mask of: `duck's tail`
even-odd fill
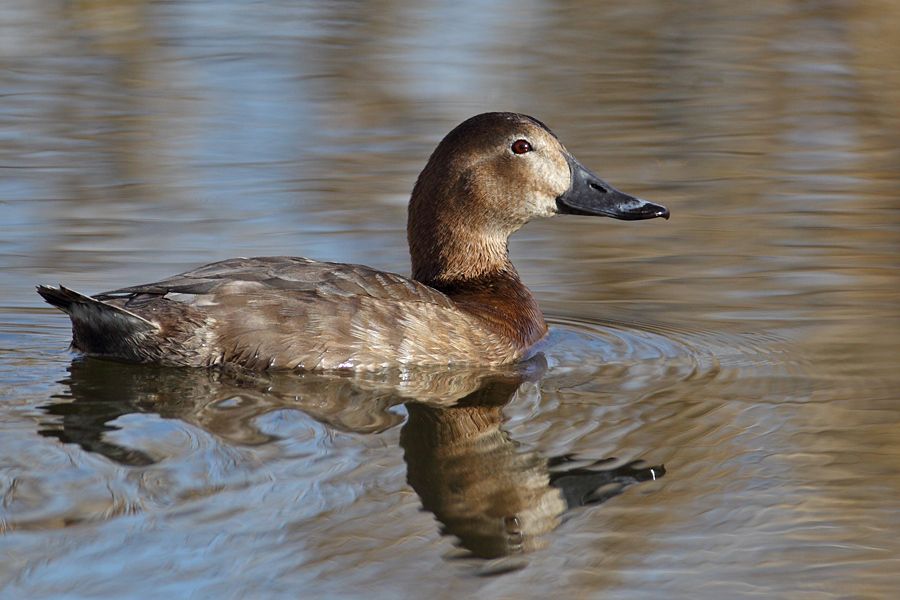
[[[98,355],[126,357],[133,352],[135,338],[144,336],[149,333],[158,331],[159,327],[154,323],[127,309],[91,297],[61,286],[57,288],[39,285],[36,290],[46,302],[58,308],[69,315],[72,322],[73,336],[72,347],[87,353]]]

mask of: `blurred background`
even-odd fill
[[[146,595],[138,581],[178,596],[317,593],[403,597],[481,593],[502,597],[568,592],[578,597],[890,597],[900,582],[897,359],[900,354],[900,4],[883,0],[548,2],[403,2],[3,0],[0,4],[0,527],[0,582],[13,597]],[[336,413],[278,406],[236,417],[267,435],[236,436],[188,411],[134,410],[135,402],[89,426],[144,456],[143,465],[47,433],[80,396],[66,317],[41,303],[32,286],[59,282],[88,294],[151,280],[230,256],[284,254],[367,264],[406,275],[405,206],[415,178],[441,136],[468,116],[492,109],[525,112],[547,123],[578,158],[617,187],[670,207],[672,220],[631,223],[563,217],[526,226],[511,242],[512,258],[552,321],[560,349],[549,352],[550,377],[525,386],[505,410],[504,429],[526,449],[547,456],[573,452],[665,463],[668,473],[596,507],[573,512],[524,567],[495,578],[480,578],[484,564],[446,559],[455,547],[407,484],[397,425],[406,418],[402,406],[383,407],[370,429],[332,427]]]

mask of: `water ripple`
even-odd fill
[[[737,334],[707,330],[688,329],[653,323],[620,323],[558,317],[550,319],[551,332],[544,348],[555,379],[563,374],[567,377],[603,376],[604,381],[618,380],[623,386],[635,388],[664,382],[728,380],[763,375],[767,377],[803,373],[806,364],[791,349],[788,341],[775,335],[764,333]]]

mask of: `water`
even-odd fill
[[[0,596],[12,598],[194,596],[492,597],[893,598],[900,580],[899,510],[900,207],[897,203],[900,117],[900,9],[888,2],[632,3],[386,4],[175,2],[55,2],[12,0],[0,5]],[[68,354],[68,320],[39,301],[32,285],[61,282],[88,293],[151,280],[231,255],[294,254],[406,272],[405,204],[415,177],[436,142],[457,122],[483,110],[521,110],[547,122],[580,160],[622,189],[668,205],[672,220],[631,223],[568,217],[530,224],[510,244],[514,260],[552,322],[551,342],[537,362],[499,372],[409,372],[362,378],[317,375],[256,378],[108,364]]]

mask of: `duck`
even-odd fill
[[[176,367],[233,367],[259,372],[271,369],[306,371],[341,370],[370,371],[411,365],[493,367],[529,360],[549,330],[535,297],[523,283],[509,257],[508,238],[532,219],[565,215],[610,217],[622,220],[669,219],[668,208],[619,191],[577,161],[545,124],[531,116],[509,112],[488,112],[471,117],[454,128],[438,144],[414,184],[408,208],[407,234],[411,263],[411,278],[361,265],[318,261],[303,257],[273,256],[222,260],[152,283],[130,286],[90,296],[68,288],[39,285],[36,290],[46,302],[68,314],[72,323],[72,350],[97,358]]]

